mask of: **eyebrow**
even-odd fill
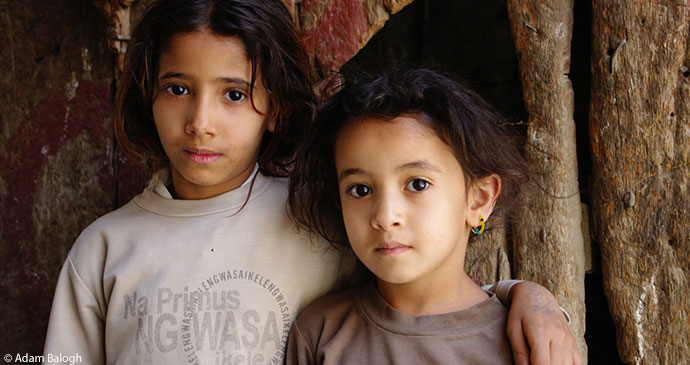
[[[354,168],[350,168],[352,169],[346,169],[342,171],[338,177],[338,181],[340,182],[341,181],[347,177],[353,175],[364,174],[364,171],[360,169]]]
[[[421,169],[433,171],[438,173],[442,173],[442,170],[436,166],[425,160],[419,160],[417,161],[409,162],[399,166],[395,168],[395,172],[400,172],[404,170],[411,169]],[[351,175],[366,174],[362,169],[354,168],[350,168],[342,171],[338,177],[339,182]]]
[[[241,85],[248,89],[250,87],[250,83],[242,78],[228,77],[220,77],[215,79],[217,80],[226,83],[240,84]],[[190,77],[184,73],[172,72],[166,72],[158,78],[159,81],[171,78],[190,79]]]
[[[436,166],[425,160],[420,160],[411,162],[398,166],[395,170],[397,173],[403,170],[416,168],[417,169],[422,169],[429,170],[440,173],[442,172],[441,169]]]

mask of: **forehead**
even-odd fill
[[[251,69],[251,64],[247,56],[245,45],[239,37],[233,36],[223,36],[206,29],[175,34],[168,40],[162,49],[159,61],[160,70],[167,67],[183,67],[215,70],[219,68],[238,67]]]
[[[340,162],[355,163],[362,162],[366,163],[383,160],[387,160],[393,163],[402,163],[414,158],[455,158],[451,148],[443,141],[439,137],[435,131],[415,115],[402,115],[392,119],[385,119],[374,117],[364,117],[351,120],[346,123],[338,134],[335,144],[335,151],[336,166]]]
[[[422,116],[415,114],[403,114],[393,118],[389,118],[374,116],[364,116],[352,118],[344,122],[343,126],[337,134],[336,143],[344,140],[356,135],[358,139],[365,137],[373,139],[377,137],[386,137],[386,141],[396,137],[412,137],[427,138],[436,135],[435,131],[430,127],[428,122]]]

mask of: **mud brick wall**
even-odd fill
[[[0,207],[2,214],[0,229],[0,353],[41,353],[56,278],[67,252],[80,231],[97,217],[113,209],[116,204],[116,191],[111,113],[113,60],[102,39],[106,29],[104,21],[95,8],[86,0],[0,1],[0,71],[0,86],[4,91],[0,97]]]

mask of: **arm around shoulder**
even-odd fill
[[[565,315],[552,293],[544,287],[536,283],[526,281],[515,283],[509,291],[510,307],[506,330],[513,349],[514,360],[516,364],[540,364],[557,363],[580,364],[581,360],[578,346],[570,329]]]

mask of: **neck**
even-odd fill
[[[389,283],[377,278],[377,287],[379,292],[389,305],[398,310],[413,317],[449,313],[463,310],[471,307],[487,299],[488,295],[463,271],[457,275],[446,276],[447,280],[418,280],[414,282],[402,284]]]
[[[255,169],[255,165],[252,165],[236,176],[223,182],[204,185],[191,182],[184,178],[175,168],[171,166],[171,184],[172,189],[168,188],[174,199],[191,200],[206,199],[214,197],[236,189],[242,186],[252,175]]]

